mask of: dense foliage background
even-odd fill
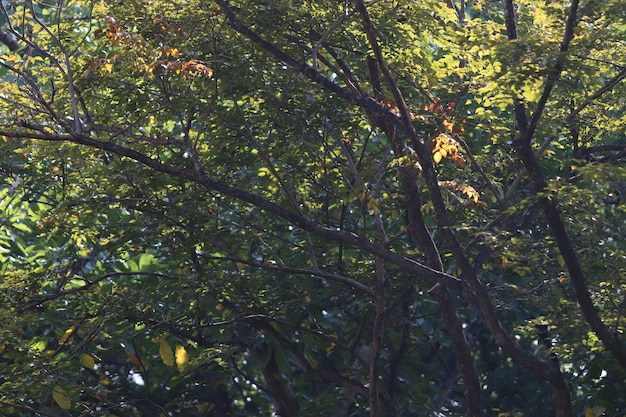
[[[0,19],[0,173],[0,415],[7,416],[489,416],[623,416],[626,412],[626,111],[626,12],[622,1],[450,0],[294,0],[24,1],[2,0]]]

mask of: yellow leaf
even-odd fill
[[[174,360],[174,355],[173,351],[171,347],[163,337],[160,341],[160,343],[159,354],[164,363],[168,366],[173,366],[175,361]]]
[[[113,64],[109,62],[105,62],[99,69],[99,71],[101,75],[105,75],[108,73],[112,73],[113,71]]]
[[[91,355],[82,353],[80,356],[80,361],[81,363],[85,368],[92,369],[95,367],[95,361],[93,357]]]
[[[177,48],[165,47],[164,50],[166,56],[170,56],[176,58],[178,58],[180,54],[179,50]]]
[[[75,328],[75,326],[72,326],[65,331],[63,336],[59,339],[59,344],[64,344],[74,332]]]
[[[20,56],[16,54],[11,54],[7,56],[6,59],[7,60],[12,63],[18,63],[16,62],[20,61]]]
[[[176,364],[178,368],[178,369],[181,373],[184,369],[188,361],[188,354],[186,350],[183,346],[177,344],[176,349],[176,355],[175,353],[176,360]]]
[[[455,123],[452,121],[444,120],[442,123],[444,126],[447,132],[452,132],[454,128]]]
[[[68,395],[64,391],[58,384],[52,390],[52,396],[54,400],[62,409],[67,410],[71,408],[72,402]]]
[[[435,163],[439,163],[442,159],[442,154],[438,151],[433,154],[433,158]]]
[[[460,187],[461,191],[468,197],[472,199],[475,204],[479,203],[480,195],[472,186],[465,184],[461,184]]]

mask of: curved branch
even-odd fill
[[[310,275],[341,283],[360,291],[372,297],[375,295],[375,291],[368,286],[354,279],[338,274],[315,268],[314,269],[291,267],[283,265],[267,265],[249,261],[245,259],[232,257],[222,257],[214,259],[223,259],[244,264],[256,268],[273,271],[282,272],[300,275]]]
[[[626,367],[626,346],[607,328],[594,304],[587,286],[585,275],[558,208],[556,200],[550,197],[541,197],[541,203],[548,223],[565,263],[575,295],[584,316],[594,332],[622,366]],[[579,4],[578,0],[573,0],[570,6],[559,55],[545,82],[543,92],[527,128],[520,126],[521,132],[521,137],[513,141],[513,145],[526,169],[537,193],[542,193],[547,189],[548,184],[538,159],[532,148],[531,141],[540,118],[553,88],[558,80],[566,62],[565,54],[574,35],[574,30]],[[620,74],[609,81],[609,85],[614,85],[621,79]],[[591,97],[600,95],[605,91],[601,89]],[[506,0],[505,4],[511,3],[511,0]],[[577,114],[577,109],[572,114]]]
[[[571,41],[574,37],[574,32],[579,4],[579,0],[573,0],[570,6],[568,16],[564,33],[556,63],[549,73],[544,84],[544,89],[530,120],[528,127],[522,134],[521,141],[530,143],[551,93],[563,70],[567,59],[565,54],[568,50]]]
[[[316,236],[349,244],[359,248],[372,255],[380,257],[412,273],[435,282],[442,282],[452,287],[460,290],[463,286],[462,282],[454,276],[433,269],[422,264],[385,248],[371,241],[352,232],[326,227],[293,212],[264,198],[239,188],[234,187],[214,179],[208,175],[165,164],[142,153],[113,143],[93,139],[83,135],[48,135],[39,133],[17,132],[0,130],[0,135],[7,137],[33,139],[55,142],[69,142],[109,151],[118,155],[132,159],[154,170],[187,180],[242,201],[273,214]]]
[[[452,231],[447,214],[447,208],[439,187],[436,172],[433,166],[432,157],[424,142],[416,133],[410,121],[410,113],[380,50],[364,4],[362,0],[356,0],[357,7],[361,13],[364,27],[371,47],[397,103],[403,120],[407,126],[410,139],[417,152],[420,163],[423,169],[423,174],[435,211],[435,220],[442,234],[474,295],[468,297],[480,312],[498,344],[512,360],[544,379],[550,382],[554,392],[558,392],[561,397],[559,401],[565,398],[568,402],[570,397],[568,385],[562,373],[548,361],[537,358],[526,351],[519,345],[503,327],[483,286],[472,267],[460,243]],[[467,384],[472,384],[472,391],[480,390],[478,379],[476,375],[472,375],[470,369],[465,370],[470,372],[464,375]],[[572,406],[561,409],[559,416],[573,416]],[[480,415],[482,411],[477,403],[472,403],[473,409],[469,412],[475,415]]]
[[[585,275],[580,264],[577,253],[570,238],[554,198],[550,197],[542,197],[541,201],[546,218],[556,241],[567,268],[569,277],[577,300],[585,318],[595,333],[605,346],[615,357],[622,366],[626,367],[626,346],[607,328],[594,304],[587,286]],[[545,191],[548,185],[540,165],[530,147],[518,142],[516,149],[529,173],[537,192]]]
[[[436,174],[433,168],[431,156],[422,139],[418,137],[411,121],[411,115],[405,100],[390,70],[379,46],[365,5],[362,0],[356,0],[356,4],[371,48],[378,64],[398,106],[402,119],[407,127],[409,136],[417,150],[418,156],[433,204],[439,207],[435,214],[437,225],[447,224],[446,210],[442,200]],[[482,409],[480,399],[480,383],[467,341],[464,335],[460,321],[452,305],[448,290],[445,285],[436,285],[431,293],[438,302],[451,338],[456,357],[462,372],[465,385],[469,416],[482,416]],[[435,245],[426,229],[419,207],[412,209],[413,216],[411,220],[414,225],[421,229],[418,238],[427,253],[430,265],[442,271],[443,266]],[[419,194],[419,190],[411,189],[414,182],[404,181],[403,185],[408,186],[407,194]],[[444,227],[444,234],[449,233],[449,228]],[[398,142],[397,135],[391,135]],[[464,257],[462,251],[456,253]]]
[[[367,110],[378,116],[392,121],[397,125],[401,125],[404,123],[388,109],[381,105],[371,98],[366,96],[357,95],[341,87],[327,78],[311,67],[306,64],[295,59],[279,49],[273,44],[263,39],[256,33],[240,21],[228,2],[223,0],[215,0],[224,14],[229,19],[229,24],[234,30],[243,35],[282,62],[300,73],[328,91],[334,93],[339,97],[362,108]]]

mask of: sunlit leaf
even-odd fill
[[[168,366],[174,366],[175,360],[174,353],[171,347],[165,338],[161,338],[159,342],[159,354],[163,362]]]
[[[61,338],[59,340],[59,344],[63,344],[64,343],[73,335],[75,331],[75,327],[73,326],[65,330],[65,331]]]
[[[176,349],[175,356],[175,360],[177,367],[180,372],[183,372],[188,362],[188,354],[186,350],[183,346],[177,344]]]

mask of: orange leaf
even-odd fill
[[[131,362],[132,363],[136,366],[141,368],[142,366],[142,364],[138,357],[133,353],[129,351],[126,351],[127,356]]]

